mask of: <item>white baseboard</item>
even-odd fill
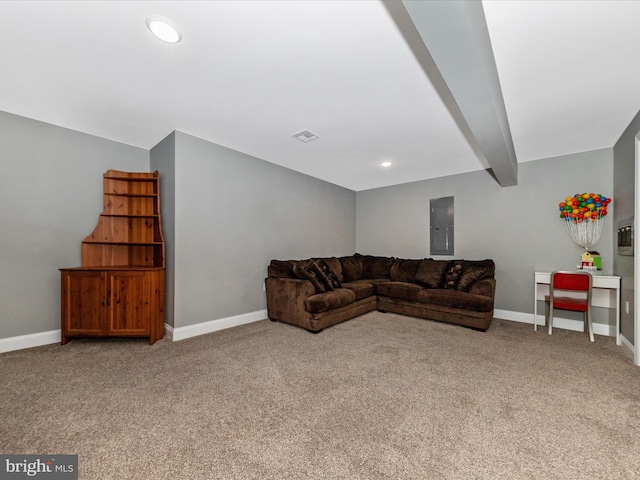
[[[200,335],[257,321],[267,319],[267,309],[239,315],[210,321],[190,326],[174,328],[165,323],[166,338],[173,341],[177,341]],[[0,353],[2,353],[57,343],[61,342],[61,329],[44,332],[0,339]]]
[[[29,348],[61,342],[61,329],[49,331],[0,339],[0,353],[2,353]]]
[[[533,324],[533,314],[511,311],[504,310],[494,309],[494,318],[496,318],[525,323]]]
[[[633,344],[623,335],[620,336],[622,346],[626,347],[628,350],[630,354],[630,358],[634,360],[635,354],[635,348]],[[638,364],[637,361],[636,364]]]
[[[188,326],[175,328],[165,324],[165,329],[167,338],[173,341],[177,341],[213,332],[220,330],[237,326],[262,320],[267,319],[267,310],[262,310],[230,317],[223,318]]]
[[[166,338],[173,341],[177,341],[257,321],[267,319],[267,310],[261,310],[231,317],[223,318],[188,326],[175,328],[165,324]],[[57,343],[61,342],[61,330],[53,330],[45,332],[0,339],[0,353]],[[533,314],[498,309],[494,311],[494,317],[533,325]],[[566,329],[576,331],[583,331],[583,321],[555,317],[554,322],[554,328]],[[593,323],[594,334],[615,337],[615,325]],[[633,345],[622,336],[622,343],[633,352]],[[538,315],[538,325],[544,325],[544,316]]]
[[[494,318],[509,320],[533,325],[533,314],[495,309],[494,312]],[[554,315],[553,328],[556,328],[582,332],[584,331],[584,322],[580,320],[562,318]],[[615,325],[597,323],[593,323],[593,330],[594,334],[604,336],[615,337]],[[538,314],[537,322],[538,326],[545,326],[544,312],[543,315]]]

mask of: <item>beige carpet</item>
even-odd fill
[[[486,333],[440,323],[374,312],[313,335],[297,328],[266,320],[176,343],[163,340],[150,347],[145,340],[74,340],[64,347],[54,345],[0,355],[0,453],[79,454],[80,479],[609,479],[640,479],[640,371],[611,338],[597,336],[593,345],[583,333],[555,330],[552,337],[525,324],[496,320]]]

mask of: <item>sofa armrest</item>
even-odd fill
[[[305,301],[309,296],[317,294],[315,288],[310,281],[301,279],[269,277],[265,281],[268,316],[270,319],[284,321],[290,323],[295,323],[307,315],[305,308]]]
[[[481,295],[493,298],[495,293],[495,288],[496,282],[494,278],[486,278],[477,282],[470,287],[469,293],[474,294]]]

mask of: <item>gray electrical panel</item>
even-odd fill
[[[454,197],[444,197],[430,200],[430,255],[454,255]]]

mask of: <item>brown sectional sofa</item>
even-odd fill
[[[268,268],[268,276],[265,280],[268,316],[273,321],[279,321],[300,326],[316,334],[328,327],[374,310],[396,313],[457,324],[484,331],[488,329],[493,317],[495,285],[493,260],[469,261],[465,260],[404,259],[356,254],[352,256],[307,259],[303,260],[272,260]]]

